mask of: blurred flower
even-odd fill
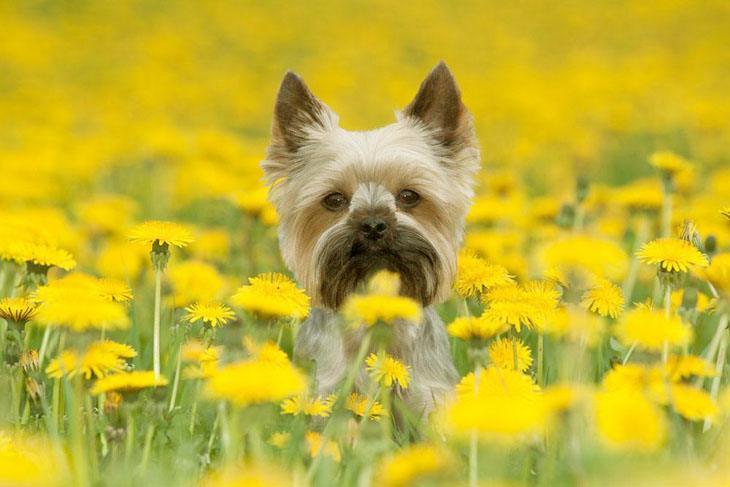
[[[185,317],[191,324],[197,321],[202,321],[213,328],[225,325],[235,317],[235,313],[226,305],[218,303],[195,303],[185,308],[188,313]]]
[[[376,422],[380,421],[382,417],[389,415],[381,403],[376,400],[372,400],[367,397],[356,392],[352,392],[348,397],[345,405],[346,409],[352,411],[357,416],[364,417],[367,411],[368,418]]]
[[[596,276],[608,279],[621,279],[627,267],[627,257],[620,245],[612,241],[586,235],[570,235],[546,244],[539,252],[539,258],[546,270],[546,275],[566,286],[576,277],[586,280]]]
[[[594,403],[596,427],[600,437],[610,447],[623,450],[653,451],[662,445],[667,435],[667,422],[661,409],[640,392],[630,389],[602,391],[596,393]]]
[[[287,360],[276,359],[272,360],[268,358],[271,354],[260,349],[256,357],[226,365],[218,369],[206,382],[206,394],[211,398],[227,400],[240,407],[244,407],[253,404],[267,402],[278,402],[302,392],[306,386],[305,376]],[[273,346],[280,352],[276,345],[271,344],[263,347]]]
[[[538,434],[547,419],[547,413],[542,402],[538,387],[533,383],[531,378],[517,371],[490,366],[481,371],[476,392],[474,372],[465,376],[457,387],[457,400],[446,409],[447,422],[455,432],[466,436],[474,430],[485,439],[500,442],[509,442],[529,439]]]
[[[420,485],[432,478],[442,477],[452,466],[453,460],[448,452],[437,446],[430,444],[411,444],[382,459],[377,466],[376,477],[376,485],[387,487],[399,487]]]
[[[188,362],[196,362],[196,364],[188,366],[184,369],[183,374],[185,378],[192,379],[207,378],[217,371],[223,347],[215,346],[205,346],[202,342],[195,340],[191,340],[182,345],[181,350],[182,360]]]
[[[122,372],[106,376],[96,381],[90,390],[92,395],[97,395],[111,391],[126,392],[167,385],[168,381],[163,375],[156,379],[152,371],[134,371],[130,372]]]
[[[170,282],[174,291],[175,306],[187,306],[197,302],[210,302],[215,301],[223,295],[226,289],[226,284],[224,279],[215,267],[205,262],[194,260],[190,260],[171,265],[168,273]]]
[[[21,433],[6,433],[0,430],[0,485],[6,486],[29,487],[51,487],[68,485],[69,479],[69,467],[65,462],[65,457],[62,453],[59,445],[52,444],[44,438],[38,436],[34,437]]]
[[[77,212],[79,219],[89,230],[93,234],[101,234],[105,233],[114,234],[123,234],[131,222],[133,214],[136,208],[135,202],[126,196],[114,194],[101,194],[93,196],[89,199],[78,204],[77,208]]]
[[[290,487],[293,481],[289,472],[275,465],[263,464],[247,464],[243,465],[231,465],[221,469],[211,471],[201,480],[200,487]]]
[[[508,284],[512,282],[512,278],[504,267],[490,264],[485,260],[465,252],[459,254],[458,265],[456,278],[454,282],[454,288],[461,297],[467,298],[477,296],[489,288],[502,285]]]
[[[532,357],[530,349],[521,340],[514,338],[498,338],[489,345],[488,352],[489,362],[493,365],[504,369],[515,370],[522,372],[528,371],[532,364]]]
[[[651,165],[660,170],[671,175],[690,170],[691,166],[687,160],[670,151],[659,151],[654,153],[648,158]]]
[[[621,289],[609,281],[602,279],[598,279],[594,285],[583,294],[581,305],[585,308],[602,316],[607,317],[616,318],[623,309],[624,303],[624,298]]]
[[[182,248],[195,241],[191,230],[184,226],[174,222],[160,221],[147,221],[132,228],[129,232],[129,237],[132,242],[147,243],[145,244],[171,245],[180,248]]]
[[[712,283],[717,289],[730,296],[730,252],[723,252],[715,255],[712,260],[709,267],[703,270],[702,273],[703,277]]]
[[[465,340],[476,339],[488,339],[504,331],[508,326],[495,318],[483,315],[478,317],[458,317],[447,326],[447,331],[449,335]]]
[[[694,355],[670,355],[666,365],[667,373],[672,381],[676,382],[691,377],[711,377],[715,376],[714,366],[702,357]]]
[[[285,431],[276,432],[272,433],[268,441],[269,444],[278,448],[284,448],[291,438],[291,433]]]
[[[302,414],[308,416],[328,417],[331,413],[335,398],[335,396],[330,396],[324,399],[319,396],[314,397],[296,396],[284,400],[280,405],[282,414],[294,415],[295,416]]]
[[[147,252],[145,249],[126,240],[117,239],[113,239],[106,242],[97,253],[95,263],[96,268],[101,275],[109,276],[127,281],[132,281],[138,277],[148,259]]]
[[[14,298],[4,298],[0,299],[0,318],[4,319],[17,325],[23,325],[34,317],[37,310],[34,302],[25,297],[20,297]]]
[[[297,288],[295,283],[283,274],[275,273],[265,273],[249,279],[249,285],[241,286],[232,298],[234,304],[250,312],[273,318],[288,317],[299,319],[305,318],[309,312],[309,298],[301,289]]]
[[[226,262],[229,257],[230,251],[230,238],[228,233],[222,229],[212,229],[199,232],[194,243],[190,247],[190,251],[195,258],[202,260],[208,260],[216,262]]]
[[[421,308],[417,302],[407,297],[371,294],[372,295],[350,295],[343,305],[342,314],[346,320],[356,325],[363,324],[367,326],[372,326],[380,322],[392,325],[396,320],[401,320],[415,324],[420,324]]]
[[[407,389],[411,379],[408,366],[384,352],[378,354],[372,353],[365,360],[367,370],[371,377],[385,387],[392,387],[395,383],[403,389]]]
[[[338,464],[341,460],[341,455],[339,447],[336,442],[330,440],[325,443],[323,436],[319,433],[311,431],[305,432],[305,441],[311,457],[314,458],[321,454],[325,457],[328,457]]]
[[[675,238],[663,238],[654,240],[643,245],[636,255],[646,264],[655,264],[659,265],[661,269],[670,272],[687,272],[690,268],[695,266],[702,267],[707,267],[708,263],[707,258],[696,248],[686,241]]]
[[[682,416],[687,419],[693,421],[708,420],[712,421],[717,416],[719,409],[716,403],[707,392],[699,388],[686,384],[674,383],[671,387],[671,400],[673,408]]]
[[[614,328],[614,332],[620,342],[626,346],[631,346],[635,344],[640,348],[651,351],[658,352],[662,350],[665,342],[671,347],[683,346],[689,343],[692,336],[692,326],[683,323],[680,317],[676,316],[667,317],[662,313],[643,308],[636,308],[624,314],[622,318]]]

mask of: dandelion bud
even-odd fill
[[[104,413],[109,414],[118,410],[121,404],[123,399],[121,394],[112,391],[106,394],[105,400],[103,405]]]
[[[152,249],[150,253],[152,263],[155,270],[164,271],[170,258],[170,253],[169,246],[166,242],[160,243],[158,239],[152,244]]]
[[[21,355],[19,361],[20,365],[26,374],[33,372],[39,371],[39,356],[37,350],[29,350]]]
[[[26,391],[30,399],[35,402],[41,396],[42,392],[42,387],[40,383],[36,379],[32,378],[27,378],[25,382]]]
[[[701,251],[703,250],[702,239],[697,229],[697,228],[692,220],[685,220],[683,223],[681,233],[681,238],[691,244],[696,248]]]

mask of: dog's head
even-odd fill
[[[386,269],[399,273],[402,293],[426,305],[448,298],[456,267],[456,258],[463,235],[464,220],[471,201],[473,177],[479,165],[479,154],[471,117],[464,105],[454,78],[445,64],[440,63],[423,82],[414,100],[399,114],[395,123],[372,131],[352,132],[339,128],[337,115],[311,93],[300,77],[290,72],[285,75],[276,100],[271,141],[266,160],[262,163],[270,188],[270,197],[280,217],[280,245],[284,260],[318,305],[338,309],[345,297],[377,270]]]

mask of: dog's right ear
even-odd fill
[[[285,76],[280,86],[275,105],[272,132],[272,136],[274,140],[285,145],[289,151],[296,152],[307,140],[311,135],[312,131],[326,130],[332,123],[332,112],[327,106],[314,96],[301,78],[289,70]]]
[[[284,77],[280,86],[275,103],[272,130],[272,139],[267,158],[262,164],[267,180],[272,183],[281,178],[286,177],[296,162],[296,155],[299,149],[318,135],[329,130],[337,125],[337,116],[322,102],[314,96],[301,78],[289,70]]]

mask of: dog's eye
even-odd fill
[[[409,208],[416,206],[420,200],[420,195],[414,191],[407,189],[403,189],[398,195],[398,202],[402,207]]]
[[[338,211],[344,208],[348,205],[348,201],[346,197],[341,193],[332,193],[324,197],[323,204],[328,210],[333,211]]]

